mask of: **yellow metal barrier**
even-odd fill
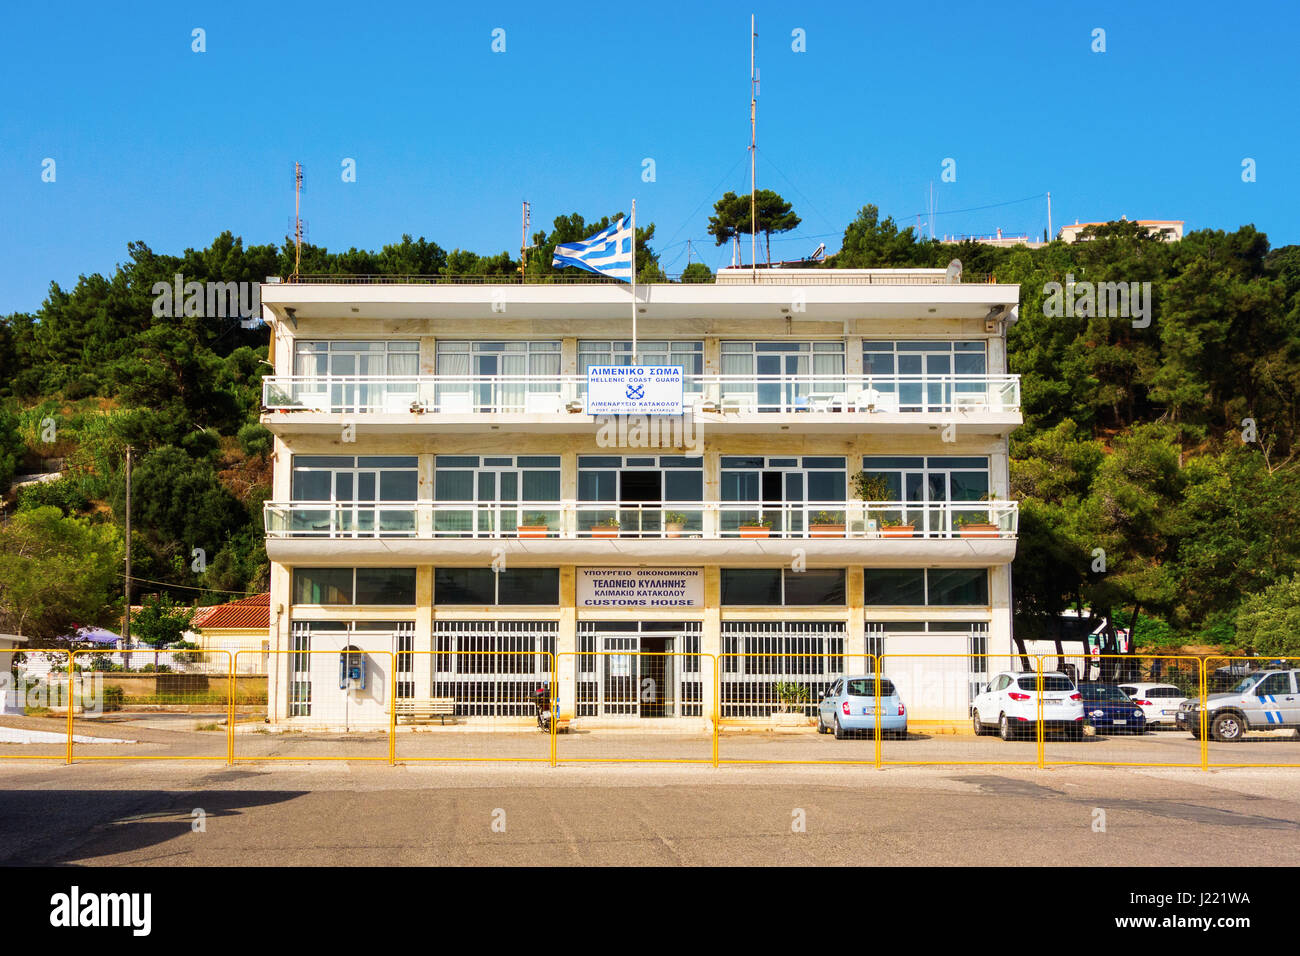
[[[67,760],[216,760],[230,762],[229,733],[235,693],[230,652],[222,650],[133,649],[128,651],[78,650],[71,653],[68,672],[68,725]],[[227,729],[218,736],[222,723],[208,718],[222,717]],[[92,734],[78,734],[78,721],[82,731],[96,731]]]
[[[236,651],[234,667],[245,654],[267,658],[268,709],[261,728],[240,732],[232,722],[231,762],[264,761],[394,761],[395,716],[393,706],[396,671],[394,651],[349,645],[313,650]],[[358,640],[370,635],[338,633],[339,639]]]
[[[537,727],[536,692],[544,687],[550,699],[551,713],[555,716],[558,693],[555,656],[549,652],[526,648],[483,651],[458,650],[398,651],[396,657],[399,694],[394,712],[394,759],[406,762],[542,762],[555,765],[555,737],[560,721],[552,718],[549,732],[543,737]],[[405,709],[413,720],[427,721],[429,727],[398,733],[397,710]],[[450,719],[453,726],[445,733],[437,729]]]
[[[0,675],[6,683],[0,686],[21,712],[8,715],[10,728],[20,740],[0,744],[0,759],[67,759],[69,735],[68,721],[55,716],[55,712],[68,703],[68,685],[66,680],[71,655],[65,650],[27,650],[19,648],[14,651],[15,656],[20,655],[29,663],[18,666],[22,673],[16,678],[10,674]],[[38,656],[42,655],[39,668],[30,666]],[[53,740],[38,739],[51,735],[58,735]],[[20,738],[25,734],[31,738],[24,742]]]
[[[1203,768],[1205,760],[1203,741],[1195,742],[1196,734],[1176,724],[1183,702],[1204,700],[1203,660],[1189,655],[1127,654],[1091,655],[1073,658],[1082,662],[1075,666],[1088,733],[1081,746],[1074,744],[1055,746],[1045,754],[1044,766],[1111,766]],[[1053,656],[1044,656],[1044,666],[1052,669]]]
[[[867,676],[877,673],[875,657],[866,654],[826,653],[733,652],[718,655],[716,697],[718,705],[718,737],[724,727],[732,731],[727,736],[730,755],[724,755],[719,744],[716,764],[810,764],[879,766],[879,717],[870,756],[847,757],[837,750],[826,756],[809,754],[809,747],[827,750],[822,741],[824,723],[819,716],[825,692],[842,676]],[[809,739],[808,731],[817,726],[817,738]]]
[[[717,676],[717,656],[707,653],[594,650],[557,653],[556,676],[560,686],[575,687],[571,711],[561,699],[560,712],[573,718],[573,729],[564,736],[564,754],[556,738],[555,763],[699,763],[717,766],[717,707],[707,700]],[[629,755],[622,731],[649,730],[637,743],[652,748],[653,755]],[[646,725],[646,718],[696,719],[709,730],[691,730],[689,725]],[[673,752],[685,740],[693,745],[708,740],[707,757]]]
[[[1205,768],[1300,768],[1300,693],[1300,657],[1240,656],[1212,657],[1204,659],[1206,697],[1201,710],[1201,737],[1206,753]],[[1212,707],[1209,699],[1216,696]]]

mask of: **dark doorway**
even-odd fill
[[[642,503],[640,507],[625,507],[621,510],[620,519],[623,536],[657,536],[660,530],[662,483],[661,473],[657,471],[625,471],[620,474],[620,501],[624,506]]]
[[[673,716],[672,695],[672,658],[668,656],[672,649],[672,638],[651,636],[642,634],[640,644],[642,655],[640,659],[640,716],[648,718]]]
[[[657,471],[623,471],[620,475],[620,501],[625,502],[659,502],[661,498],[661,473]]]

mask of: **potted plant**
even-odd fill
[[[954,528],[960,537],[997,537],[1000,533],[1000,528],[997,524],[980,520],[977,516],[969,514],[960,514],[954,520]]]
[[[822,510],[816,513],[810,520],[810,537],[843,537],[846,529],[844,512],[840,511],[830,512]]]
[[[685,513],[669,511],[663,514],[665,537],[674,538],[680,537],[682,531],[687,521],[687,516]]]
[[[518,525],[517,530],[518,538],[546,538],[549,531],[549,516],[544,513],[534,513],[525,516],[525,523]]]
[[[801,707],[809,702],[809,692],[806,686],[792,682],[777,682],[773,689],[781,708],[772,715],[772,722],[780,726],[796,726],[809,723],[809,719]]]
[[[605,538],[614,538],[618,536],[619,532],[620,522],[617,516],[612,516],[601,521],[593,523],[590,528],[590,533],[592,537]]]
[[[880,524],[880,533],[882,537],[893,538],[910,538],[914,536],[915,527],[913,523],[908,523],[886,516],[882,516]]]
[[[770,517],[760,513],[755,520],[741,524],[738,529],[741,538],[764,538],[769,537],[772,522]]]

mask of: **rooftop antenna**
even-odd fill
[[[756,24],[754,15],[751,15],[751,143],[750,148],[751,162],[751,265],[754,282],[756,279],[756,237],[757,233],[756,220],[756,103],[759,92],[759,73],[755,65]]]
[[[303,236],[303,224],[300,214],[300,200],[303,181],[302,166],[300,162],[295,162],[295,212],[294,221],[295,265],[292,280],[297,281],[300,271],[301,247]]]
[[[1046,193],[1047,201],[1048,241],[1050,242],[1054,237],[1052,230],[1051,197],[1050,191]]]
[[[522,207],[521,232],[521,254],[520,265],[521,283],[526,282],[526,255],[527,251],[530,247],[527,241],[527,234],[531,219],[530,203],[526,200],[522,200]]]

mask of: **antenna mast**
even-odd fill
[[[295,166],[295,211],[294,224],[295,258],[294,279],[296,280],[300,272],[301,246],[303,234],[302,221],[300,215],[300,198],[303,181],[302,164],[296,161]]]
[[[526,279],[526,252],[529,247],[527,241],[527,233],[530,222],[530,205],[527,200],[523,200],[522,207],[521,247],[520,271],[522,284]]]
[[[759,76],[755,63],[755,46],[756,40],[755,17],[751,14],[751,143],[750,147],[751,163],[751,268],[756,282],[756,236],[757,232],[756,221],[756,102],[759,93]]]

